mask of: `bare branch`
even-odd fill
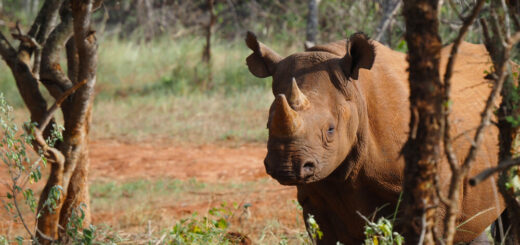
[[[489,30],[488,27],[487,22],[484,18],[480,19],[480,23],[483,31],[484,40],[486,40],[488,41],[484,43],[486,44],[490,42],[491,38],[489,34]],[[490,50],[489,48],[488,50]]]
[[[493,31],[497,37],[501,42],[502,46],[506,46],[505,40],[507,39],[505,38],[504,37],[505,33],[502,32],[504,31],[500,27],[499,21],[495,10],[493,9],[491,9],[491,27]]]
[[[458,170],[458,165],[456,155],[455,155],[451,144],[450,127],[449,115],[451,111],[451,107],[449,99],[451,92],[451,79],[453,72],[453,67],[455,63],[458,51],[460,44],[464,38],[470,26],[475,20],[483,6],[485,1],[483,0],[479,0],[473,10],[470,16],[463,18],[464,20],[462,28],[460,29],[457,37],[454,42],[451,50],[444,77],[444,98],[445,104],[444,121],[445,119],[444,135],[443,139],[445,148],[445,153],[448,159],[449,164],[452,171]],[[453,2],[450,0],[450,5]]]
[[[41,82],[44,84],[54,98],[58,99],[64,91],[70,88],[73,84],[63,71],[60,64],[60,54],[65,44],[71,37],[73,33],[73,20],[70,8],[65,8],[64,6],[61,16],[61,21],[55,29],[51,32],[43,49],[42,54],[40,77]]]
[[[511,11],[510,14],[511,12],[511,17],[513,21],[513,23],[514,23],[517,30],[520,30],[520,21],[518,17],[515,13]]]
[[[43,44],[46,42],[48,36],[53,28],[57,18],[58,12],[63,3],[64,0],[49,0],[44,3],[27,36],[34,37],[38,43]],[[34,51],[33,67],[32,71],[39,80],[40,72],[41,60],[42,52],[42,48],[35,49]]]
[[[51,242],[55,242],[57,241],[52,238],[46,235],[42,232],[36,227],[36,233],[41,237]]]
[[[15,79],[17,87],[23,100],[30,112],[31,116],[31,121],[39,123],[41,119],[47,109],[47,102],[43,97],[39,89],[38,85],[38,81],[33,75],[30,68],[27,63],[22,61],[16,57],[13,57],[11,61],[7,63],[11,70]]]
[[[93,8],[93,0],[90,0],[86,3],[82,3],[74,1],[72,7],[74,14],[74,41],[79,59],[78,81],[86,80],[87,81],[86,85],[81,87],[76,93],[73,99],[74,108],[70,112],[71,114],[69,118],[71,125],[77,125],[79,128],[84,123],[78,123],[84,121],[86,114],[92,100],[93,88],[96,81],[96,76],[95,72],[97,65],[97,44],[95,34],[95,32],[90,30],[90,18]]]
[[[385,16],[385,20],[382,23],[378,29],[378,33],[377,34],[373,39],[377,41],[380,41],[386,31],[390,25],[395,16],[398,12],[398,11],[401,7],[402,3],[402,1],[399,1],[395,6],[393,10],[391,11],[389,15]]]
[[[19,218],[24,227],[26,231],[30,236],[32,240],[35,240],[33,234],[28,227],[23,217],[23,215],[19,207],[18,202],[16,197],[18,193],[17,188],[12,188],[13,195],[12,199]]]
[[[456,14],[460,20],[464,20],[464,18],[460,13],[457,8],[457,7],[453,2],[452,0],[448,0],[448,2],[451,7]]]
[[[501,40],[500,42],[505,44],[504,56],[499,68],[496,72],[497,77],[496,82],[488,99],[484,110],[482,114],[482,118],[480,123],[477,129],[473,142],[471,145],[470,150],[464,162],[463,167],[466,172],[469,168],[471,163],[474,159],[479,146],[483,136],[483,130],[486,126],[490,124],[490,120],[492,113],[493,107],[495,100],[499,95],[507,76],[507,71],[506,73],[507,66],[505,61],[509,59],[511,50],[513,46],[516,42],[520,41],[520,32],[516,32],[512,37],[505,40]],[[499,38],[503,38],[500,35]]]
[[[18,40],[30,47],[32,48],[41,49],[41,46],[34,38],[27,35],[23,35],[22,33],[13,33],[11,34],[13,38]]]
[[[444,148],[452,173],[448,195],[448,200],[440,200],[447,205],[446,216],[444,222],[444,228],[445,232],[444,239],[447,244],[452,244],[455,233],[456,214],[458,210],[459,191],[462,180],[467,173],[464,164],[461,169],[458,164],[457,157],[454,152],[452,145],[452,141],[450,133],[451,125],[449,118],[451,111],[450,95],[451,93],[451,78],[453,73],[453,69],[458,53],[458,49],[468,30],[475,20],[480,12],[484,4],[485,0],[479,0],[469,16],[463,19],[463,25],[458,34],[451,49],[444,77],[444,131],[443,138]]]
[[[491,176],[496,173],[505,171],[514,166],[516,166],[520,165],[520,158],[515,158],[513,159],[507,160],[499,163],[497,167],[495,167],[489,168],[481,172],[477,175],[470,179],[469,182],[472,186],[475,186],[479,184],[484,181]]]
[[[506,13],[507,14],[504,14],[505,28],[504,27],[506,39],[509,39],[511,37],[510,28],[510,22],[509,15],[507,13],[509,12],[505,0],[502,0],[500,1],[503,9]]]
[[[46,113],[40,125],[38,125],[38,129],[41,130],[45,129],[53,117],[53,115],[67,97],[73,93],[82,86],[86,84],[87,80],[84,80],[79,83],[75,84],[74,86],[63,93],[60,98],[59,97],[56,101]]]
[[[44,3],[31,27],[31,28],[27,35],[36,39],[38,43],[44,43],[57,17],[59,9],[62,4],[64,0],[45,0]]]

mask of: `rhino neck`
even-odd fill
[[[388,195],[395,200],[401,190],[403,178],[404,162],[401,151],[408,138],[409,124],[410,117],[408,76],[406,72],[407,65],[404,54],[393,51],[379,44],[376,51],[378,55],[371,71],[364,70],[360,76],[363,82],[359,84],[361,93],[364,97],[366,108],[366,113],[364,113],[366,134],[365,139],[367,147],[360,172],[361,180],[367,183],[384,196]]]
[[[374,195],[379,195],[386,200],[396,200],[400,192],[403,178],[404,161],[400,152],[407,139],[410,118],[409,109],[409,91],[405,69],[406,61],[403,54],[391,50],[381,45],[377,45],[377,55],[374,65],[371,70],[361,70],[359,79],[352,82],[357,92],[355,98],[357,105],[359,120],[356,143],[350,150],[350,152],[342,164],[333,174],[331,179],[344,181],[344,185],[362,186],[373,192]]]

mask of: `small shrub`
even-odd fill
[[[34,244],[39,244],[38,240],[36,240],[35,233],[31,230],[32,224],[27,222],[37,220],[40,214],[37,210],[37,201],[33,191],[29,184],[33,184],[41,180],[42,176],[42,170],[47,164],[47,160],[41,151],[37,152],[35,161],[30,154],[34,138],[33,134],[35,125],[34,123],[24,123],[24,127],[25,131],[21,131],[14,121],[12,114],[12,107],[8,105],[2,93],[0,93],[0,158],[9,175],[7,187],[6,199],[2,199],[1,202],[14,221],[22,224]],[[60,242],[68,244],[92,244],[94,237],[95,227],[91,226],[89,228],[81,230],[85,215],[83,211],[85,204],[81,205],[79,210],[75,210],[66,227],[67,238]],[[47,199],[43,204],[41,210],[47,209],[52,213],[61,197],[63,190],[62,186],[53,186]],[[62,139],[61,131],[64,129],[60,126],[54,125],[50,137],[45,141],[51,146]],[[17,235],[14,241],[8,241],[6,237],[0,235],[0,245],[14,243],[22,244],[25,240],[21,235]],[[33,217],[27,217],[26,208]],[[23,203],[20,202],[22,198]]]
[[[189,218],[178,221],[169,234],[169,244],[232,244],[228,236],[226,236],[229,226],[228,218],[231,216],[231,212],[224,203],[218,208],[209,209],[208,216],[200,217],[195,213]]]
[[[319,226],[314,218],[315,217],[311,214],[309,214],[307,219],[306,221],[308,225],[308,228],[309,234],[313,240],[320,240],[323,236],[323,232],[321,231]]]
[[[404,242],[404,238],[398,233],[393,231],[393,226],[392,222],[384,217],[379,218],[378,222],[373,222],[368,219],[360,213],[358,213],[366,222],[365,229],[364,233],[366,237],[364,244],[367,245],[402,245]]]

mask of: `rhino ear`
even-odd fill
[[[258,77],[263,78],[271,76],[275,73],[277,63],[282,59],[281,56],[257,40],[256,35],[248,31],[245,41],[247,46],[254,52],[246,58],[246,61],[249,69],[252,74]]]
[[[359,69],[363,68],[367,69],[371,69],[375,59],[375,48],[374,46],[366,35],[362,33],[354,33],[349,39],[347,43],[347,51],[345,57],[341,60],[343,60],[343,69],[347,76],[354,79],[358,79]]]

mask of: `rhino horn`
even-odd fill
[[[271,122],[270,129],[271,133],[276,136],[282,137],[286,137],[294,135],[300,129],[302,125],[302,121],[297,112],[291,108],[284,94],[278,94],[275,99],[274,104],[274,114]]]
[[[288,99],[290,106],[296,110],[304,110],[308,108],[310,104],[309,100],[307,98],[300,90],[298,86],[295,78],[293,77],[290,91],[288,95]]]

